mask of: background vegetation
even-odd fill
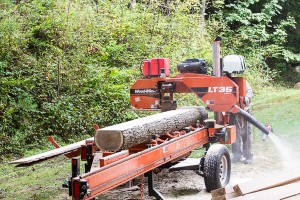
[[[134,80],[141,76],[140,69],[141,61],[147,58],[158,57],[169,57],[172,62],[172,74],[176,73],[176,64],[188,58],[201,57],[211,62],[211,41],[217,36],[223,37],[224,55],[233,53],[245,56],[249,69],[246,75],[257,93],[264,92],[266,87],[278,83],[289,86],[300,80],[294,66],[300,61],[299,37],[299,1],[295,0],[214,0],[208,1],[190,0],[186,1],[174,0],[142,0],[138,1],[96,0],[91,1],[65,0],[0,0],[0,7],[0,154],[3,160],[8,155],[23,155],[25,149],[41,148],[44,142],[43,138],[48,135],[52,135],[67,143],[93,134],[92,124],[97,122],[101,127],[136,118],[137,114],[132,111],[127,111],[130,107],[128,90]],[[267,90],[277,90],[273,86]],[[188,104],[191,99],[184,99]]]
[[[47,200],[58,199],[68,199],[68,190],[61,187],[62,183],[71,176],[70,163],[70,159],[61,156],[32,166],[17,168],[12,165],[6,164],[0,165],[0,198],[9,199]],[[273,127],[274,133],[290,140],[289,147],[295,150],[290,152],[294,153],[296,161],[296,152],[299,151],[300,138],[299,121],[300,109],[299,105],[300,101],[300,91],[292,89],[280,89],[282,90],[271,91],[265,95],[258,95],[254,100],[252,110],[256,118],[265,123],[267,120]],[[280,149],[273,144],[269,138],[263,142],[261,141],[262,133],[256,128],[253,133],[253,149],[254,157],[253,164],[249,165],[239,164],[234,164],[232,170],[232,180],[234,181],[233,177],[244,178],[248,180],[254,177],[258,177],[264,174],[264,178],[268,174],[273,175],[282,172],[282,165],[287,163],[282,163],[279,152]],[[166,192],[166,185],[171,184],[166,179],[174,176],[165,171],[157,175],[156,186],[164,192],[164,196],[169,199],[181,199],[191,193],[184,192],[184,189],[187,190],[188,186],[184,185],[183,188],[177,186],[172,192]],[[99,199],[125,199],[120,194],[132,198],[137,198],[136,193],[132,191],[124,192],[113,190],[101,195]],[[191,155],[199,158],[204,152],[197,150]],[[202,178],[198,177],[199,182],[194,183],[199,187],[204,184]],[[37,149],[31,151],[27,151],[25,155],[37,154]],[[199,193],[200,199],[206,199],[203,196]],[[116,198],[112,198],[112,194],[115,196],[120,195]],[[186,175],[182,170],[181,176]],[[197,194],[198,190],[191,192]],[[179,178],[178,183],[183,182]],[[211,198],[210,194],[207,199]],[[82,166],[81,170],[85,169]]]

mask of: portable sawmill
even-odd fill
[[[145,175],[148,179],[149,196],[154,196],[158,199],[165,199],[154,187],[153,176],[153,170],[166,168],[170,171],[187,170],[193,170],[203,177],[208,192],[226,185],[230,181],[231,165],[229,152],[225,144],[234,144],[236,137],[236,127],[229,124],[230,113],[240,113],[248,121],[267,134],[269,130],[249,114],[243,110],[245,106],[244,101],[246,93],[246,78],[232,75],[244,72],[245,66],[243,57],[236,55],[225,56],[222,60],[220,56],[220,41],[213,41],[213,68],[212,75],[207,75],[207,65],[205,60],[199,59],[189,59],[177,65],[180,74],[170,78],[170,59],[161,58],[145,60],[143,67],[143,78],[136,81],[130,89],[130,103],[134,108],[144,110],[158,110],[163,112],[101,129],[96,124],[94,127],[96,132],[95,137],[60,148],[50,136],[49,139],[56,149],[37,155],[10,162],[19,166],[26,166],[63,154],[71,158],[72,176],[65,186],[69,188],[69,194],[73,200],[92,199],[105,192],[130,181],[135,178]],[[203,101],[205,107],[194,107],[178,108],[174,97],[174,93],[193,93]],[[205,149],[205,156],[188,163],[186,158],[190,155],[191,151],[201,147]],[[86,161],[84,173],[80,174],[80,161]],[[214,112],[214,119],[208,119],[208,111]]]

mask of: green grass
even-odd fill
[[[16,168],[12,165],[5,163],[1,163],[0,178],[0,198],[9,199],[32,199],[36,200],[49,199],[61,199],[67,196],[68,191],[62,188],[61,186],[64,180],[70,176],[70,163],[67,158],[59,157],[54,159],[38,164],[28,167]]]
[[[253,99],[253,110],[252,112],[256,118],[264,124],[268,121],[273,128],[273,132],[278,135],[283,136],[291,142],[297,143],[297,141],[299,145],[300,137],[300,131],[299,127],[300,123],[300,90],[290,89],[279,89],[281,90],[274,91],[267,93],[259,95]]]
[[[0,199],[33,199],[37,200],[58,199],[66,199],[68,196],[68,189],[61,189],[61,185],[70,175],[70,160],[61,156],[59,157],[33,166],[21,168],[15,168],[14,166],[7,164],[9,159],[3,161],[0,166]],[[268,120],[273,127],[275,134],[284,136],[291,141],[297,141],[300,137],[300,130],[297,128],[300,123],[300,91],[291,89],[277,89],[264,94],[260,94],[255,97],[252,102],[253,108],[253,113],[256,118],[264,124]],[[25,152],[25,155],[32,155],[45,150],[45,147],[34,152],[33,150]],[[256,129],[255,128],[254,133],[256,141],[261,139],[261,132]],[[197,155],[201,155],[203,152],[193,151],[193,157],[197,157]],[[268,147],[260,147],[264,149]]]

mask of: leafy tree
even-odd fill
[[[135,79],[140,76],[140,64],[143,59],[154,57],[168,57],[174,62],[173,67],[178,62],[190,57],[210,58],[210,43],[202,38],[198,32],[199,15],[189,14],[192,4],[179,1],[173,2],[168,2],[169,14],[163,11],[160,2],[142,3],[137,2],[135,6],[131,8],[126,7],[128,2],[112,1],[80,1],[35,0],[18,2],[6,1],[1,4],[0,37],[0,78],[1,83],[0,94],[0,132],[0,152],[13,153],[21,153],[24,146],[28,147],[48,135],[55,135],[67,141],[73,137],[84,137],[88,134],[94,134],[91,125],[97,122],[101,127],[135,118],[137,115],[133,112],[129,112],[129,88]]]
[[[295,19],[291,16],[282,17],[281,13],[283,9],[282,4],[285,1],[275,0],[255,0],[239,1],[225,1],[222,7],[216,8],[215,14],[211,14],[220,24],[220,28],[216,31],[225,38],[225,42],[226,52],[231,53],[243,54],[252,68],[256,72],[261,70],[262,76],[266,77],[267,83],[271,78],[279,77],[281,72],[289,71],[286,62],[292,59],[298,59],[298,56],[286,48],[288,36],[288,30],[295,27]]]

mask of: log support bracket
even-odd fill
[[[149,196],[153,196],[158,200],[165,200],[165,199],[162,195],[158,190],[154,188],[154,183],[153,170],[152,170],[147,173],[148,177],[148,186]]]

